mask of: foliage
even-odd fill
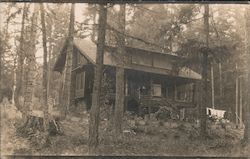
[[[209,29],[209,48],[206,48],[204,40],[205,38],[202,6],[199,4],[128,4],[126,8],[126,31],[124,35],[126,38],[126,45],[146,49],[167,53],[175,54],[187,58],[182,62],[175,63],[177,67],[188,66],[200,73],[201,53],[204,51],[209,51],[209,60],[214,67],[216,106],[222,109],[231,109],[234,113],[235,93],[235,78],[243,74],[247,68],[247,63],[245,51],[245,18],[242,9],[243,5],[210,5]],[[42,97],[42,85],[41,81],[42,77],[41,50],[41,28],[39,24],[33,28],[31,23],[32,15],[32,5],[27,2],[27,12],[25,16],[24,35],[24,40],[20,37],[21,25],[20,19],[24,10],[23,4],[15,3],[1,4],[2,8],[1,13],[3,20],[2,30],[0,30],[0,39],[1,61],[0,102],[5,95],[9,100],[12,98],[14,87],[16,81],[14,77],[17,67],[18,51],[22,42],[24,49],[20,51],[26,56],[26,51],[30,51],[30,44],[33,42],[31,36],[31,30],[36,29],[38,36],[35,41],[36,49],[36,66],[35,90],[34,95],[39,98]],[[51,71],[68,31],[70,4],[45,4],[45,19],[48,41],[49,66],[51,66],[47,69]],[[87,4],[85,10],[83,20],[75,24],[76,29],[75,33],[76,37],[85,38],[94,35],[96,38],[97,26],[96,20],[98,17],[96,4]],[[110,5],[108,8],[108,14],[106,34],[106,45],[117,45],[118,21],[118,14],[117,5]],[[114,79],[108,79],[106,75],[103,80],[101,99],[102,112],[103,118],[108,118],[110,115],[111,104],[107,102],[110,98],[110,94],[114,93],[111,87],[111,83],[115,83]],[[55,73],[50,73],[50,79],[49,83],[50,87],[49,96],[56,97],[60,92],[62,77]],[[219,97],[219,62],[222,66],[222,75],[223,94]],[[222,142],[213,147],[218,147],[231,144]],[[138,137],[136,142],[141,144],[142,137]],[[27,61],[24,61],[24,68],[27,68]],[[146,144],[145,148],[149,148],[151,145]],[[238,69],[234,68],[237,63]],[[247,94],[245,89],[243,94]]]

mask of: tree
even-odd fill
[[[74,30],[74,21],[75,17],[74,12],[74,8],[75,4],[73,3],[71,7],[71,11],[70,18],[69,28],[67,42],[68,42],[67,53],[66,65],[65,74],[63,94],[63,108],[65,109],[64,112],[65,117],[66,115],[70,105],[72,104],[71,100],[71,96],[74,91],[70,88],[74,88],[70,85],[74,82],[71,82],[71,78],[72,64],[73,44]]]
[[[120,31],[117,36],[118,49],[117,50],[117,57],[118,63],[116,67],[116,92],[115,105],[114,124],[115,135],[118,136],[119,136],[122,131],[123,114],[124,110],[124,70],[125,50],[125,35],[124,37],[125,31],[125,14],[126,6],[127,5],[123,4],[121,6],[120,4],[119,19],[119,23],[118,21],[119,28],[118,30]]]
[[[99,125],[100,103],[101,83],[102,79],[103,65],[103,58],[105,45],[105,41],[107,14],[107,8],[106,8],[104,3],[102,3],[101,5],[100,3],[99,16],[99,24],[98,31],[97,50],[96,62],[94,80],[92,98],[92,104],[90,112],[89,131],[89,153],[93,153],[95,152],[98,145],[98,129]]]
[[[15,101],[17,108],[21,109],[20,108],[19,98],[22,92],[23,78],[23,71],[24,55],[24,31],[25,20],[28,10],[27,4],[25,3],[23,7],[22,21],[21,28],[19,44],[18,56],[18,60],[17,69],[18,67],[16,74],[17,80],[15,94]]]
[[[2,38],[0,38],[0,82],[1,84],[2,76],[2,57],[3,51]]]
[[[47,93],[49,98],[50,96],[50,91],[51,75],[51,62],[52,62],[51,58],[53,45],[52,42],[53,34],[52,36],[53,30],[51,29],[55,26],[53,26],[54,22],[53,24],[53,19],[49,18],[46,19],[47,27],[46,29],[47,33],[47,39],[49,47],[48,48],[48,80],[47,84],[48,82],[47,90],[48,88]]]
[[[7,23],[5,32],[5,36],[4,34],[3,27],[4,26],[0,25],[0,36],[1,34],[0,43],[0,85],[2,82],[2,75],[3,69],[2,64],[3,64],[2,60],[3,62],[4,52],[4,41],[3,39],[7,40],[6,34],[8,31],[8,23]],[[0,93],[0,102],[2,101],[2,97]],[[1,18],[0,21],[1,25],[3,23]],[[8,12],[7,14],[9,17],[9,11],[6,12]]]
[[[46,7],[45,13],[48,18],[45,18],[46,22],[47,39],[48,45],[48,96],[52,96],[55,99],[63,99],[63,93],[62,89],[63,89],[64,78],[63,78],[58,74],[53,73],[50,71],[52,68],[58,56],[59,51],[69,33],[70,10],[71,9],[69,4],[57,4],[51,5],[47,4]],[[61,102],[62,106],[64,104],[62,100],[56,100],[58,105],[58,102]]]
[[[249,70],[250,64],[250,11],[249,6],[246,6],[245,11],[246,29],[246,53],[248,57],[247,56],[248,62],[248,76],[247,93],[247,102],[245,106],[245,123],[244,138],[244,142],[249,144],[250,140],[250,81],[249,83],[250,77],[250,68]]]
[[[186,41],[182,34],[187,26],[188,25],[201,19],[198,15],[199,15],[199,5],[190,4],[180,5],[171,4],[163,5],[156,4],[154,5],[130,5],[128,10],[132,8],[132,13],[130,13],[131,19],[132,20],[128,20],[128,34],[132,35],[137,38],[128,37],[128,45],[130,45],[152,50],[169,53],[175,52],[177,47],[180,43]],[[140,18],[144,16],[146,18]],[[149,26],[151,27],[144,27]]]
[[[37,18],[37,14],[38,16],[37,10],[37,6],[35,3],[33,14],[31,19],[30,36],[30,45],[31,43],[29,50],[27,50],[25,58],[26,58],[26,62],[27,62],[25,71],[26,75],[25,85],[24,100],[24,113],[27,117],[30,111],[32,111],[32,99],[34,95],[34,83],[35,71],[36,61],[35,57],[36,47],[36,40],[37,34],[36,36],[37,30],[36,32]]]
[[[43,89],[43,108],[44,116],[43,120],[44,126],[44,130],[46,131],[48,130],[49,114],[48,109],[49,111],[48,105],[48,101],[47,96],[48,98],[47,91],[48,91],[47,88],[48,81],[47,80],[47,69],[48,71],[47,56],[48,52],[47,51],[47,43],[46,30],[45,17],[45,13],[43,3],[41,3],[40,6],[41,18],[42,30],[43,48],[44,53],[43,56],[43,83],[42,81]]]
[[[2,97],[2,95],[8,97],[13,102],[11,103],[15,105],[15,101],[16,85],[16,80],[17,66],[17,55],[20,50],[18,47],[20,48],[20,30],[17,29],[20,27],[16,27],[15,32],[12,31],[14,27],[8,27],[14,24],[13,23],[17,24],[22,27],[22,22],[17,23],[16,21],[17,17],[21,17],[22,20],[22,16],[21,14],[24,8],[24,7],[25,6],[14,3],[9,3],[1,6],[5,9],[1,10],[1,14],[4,20],[2,24],[4,24],[1,30],[1,34],[3,41],[2,40],[1,62],[1,71],[2,79],[5,80],[8,78],[7,83],[3,81],[1,82],[4,82],[4,87],[2,84],[1,88],[3,89],[0,94],[0,101]],[[29,36],[25,30],[22,35],[27,36],[24,41],[22,41],[23,47],[25,44],[25,40],[29,39],[30,35]],[[29,7],[28,3],[25,7],[27,10],[25,10],[26,14]],[[25,14],[25,18],[27,22],[24,23],[28,24],[28,20],[29,20]],[[21,108],[18,102],[17,104],[17,108],[21,109]],[[14,43],[10,43],[10,39],[14,41]],[[25,58],[24,54],[22,53],[23,58]],[[25,49],[29,51],[30,48]],[[23,93],[21,90],[19,94]],[[19,46],[18,44],[19,41]]]
[[[207,132],[206,131],[207,127],[206,122],[206,109],[207,105],[208,91],[208,84],[207,79],[208,81],[207,74],[208,64],[208,60],[209,42],[209,5],[207,4],[204,5],[205,10],[204,17],[204,31],[206,36],[205,37],[205,43],[206,45],[204,50],[203,51],[202,56],[203,54],[202,69],[202,81],[203,79],[202,88],[203,86],[202,95],[202,102],[200,116],[201,114],[201,129],[200,131],[202,136],[205,136]]]

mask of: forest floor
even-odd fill
[[[230,127],[224,129],[219,125],[210,125],[206,139],[199,138],[198,129],[195,125],[187,122],[175,121],[160,123],[156,121],[145,122],[141,120],[135,124],[134,120],[126,120],[122,137],[117,139],[113,138],[112,132],[108,125],[108,120],[102,120],[100,126],[100,144],[98,148],[98,154],[103,155],[143,155],[184,156],[236,156],[250,156],[250,147],[242,147],[241,142],[243,135],[243,130]],[[60,122],[64,131],[63,135],[50,136],[51,145],[42,147],[39,145],[39,141],[35,143],[28,139],[21,137],[17,134],[16,129],[21,117],[15,116],[12,111],[11,117],[2,114],[1,127],[1,155],[72,155],[76,156],[81,155],[88,155],[88,149],[87,145],[88,141],[88,113],[84,114],[79,117],[70,115],[64,120]]]

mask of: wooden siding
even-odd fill
[[[132,64],[142,65],[147,66],[152,66],[152,56],[151,58],[150,54],[146,54],[142,56],[140,55],[142,54],[133,53],[132,56]]]
[[[146,53],[142,56],[141,54],[134,52],[129,55],[131,59],[131,63],[129,64],[136,65],[146,66],[157,69],[172,70],[173,64],[173,62],[167,57],[163,55],[159,54],[154,54]]]
[[[75,94],[76,98],[79,98],[84,97],[85,83],[85,72],[83,71],[84,72],[80,72],[76,73],[76,87],[75,92],[76,90]]]
[[[153,56],[153,67],[165,69],[172,70],[173,65],[170,59],[166,57],[161,55],[156,54],[154,55]]]

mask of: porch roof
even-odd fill
[[[184,67],[180,69],[177,73],[174,73],[169,70],[147,66],[139,65],[137,66],[127,65],[126,64],[125,69],[130,69],[134,70],[147,72],[165,75],[171,75],[180,77],[184,78],[195,79],[201,79],[201,75],[198,73],[187,67]],[[74,47],[76,47],[85,58],[89,60],[92,64],[96,64],[96,55],[97,45],[90,40],[88,39],[79,39],[75,38],[74,41]],[[65,40],[65,42],[63,48],[62,48],[54,66],[54,71],[62,72],[64,68],[66,59],[68,40]],[[107,46],[105,47],[104,58],[104,65],[113,66],[115,67],[117,65],[117,61],[115,57],[112,53],[114,52],[116,48],[111,46]],[[136,51],[142,53],[150,53],[161,54],[175,61],[183,59],[182,57],[176,55],[158,52],[143,49],[139,48],[130,47],[126,47],[126,52],[131,52]]]

